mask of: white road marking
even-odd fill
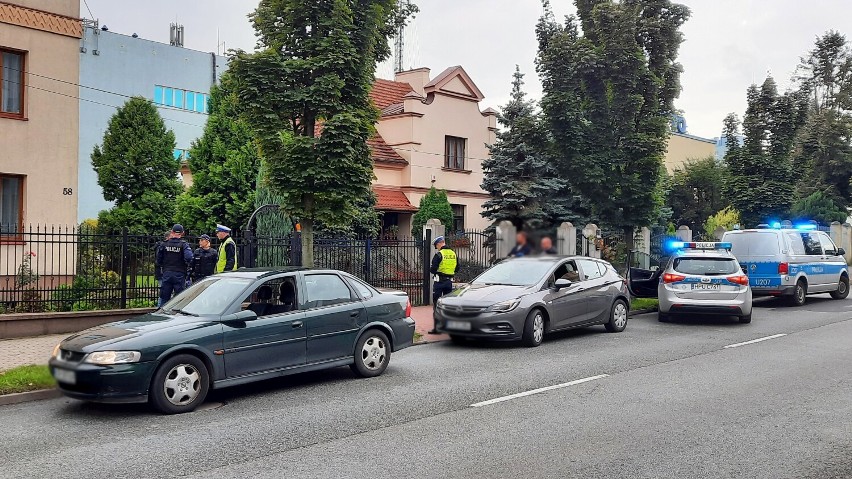
[[[494,404],[518,398],[524,397],[549,391],[576,385],[591,381],[608,377],[607,373],[595,376],[584,378],[569,382],[536,389],[515,394],[497,398],[473,404],[469,407],[480,407]]]
[[[739,343],[724,346],[725,349],[737,347],[756,343],[768,340],[782,337],[787,335],[785,334],[778,334],[774,335]]]

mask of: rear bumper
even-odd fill
[[[404,317],[399,324],[394,324],[392,328],[394,332],[395,339],[394,344],[394,351],[398,351],[405,348],[412,346],[413,344],[415,329],[415,322],[413,318],[409,317]]]
[[[82,363],[73,363],[59,360],[54,358],[49,361],[49,368],[52,375],[56,377],[55,370],[60,369],[74,372],[75,380],[73,384],[57,381],[58,388],[64,395],[76,399],[95,402],[114,403],[143,403],[148,401],[148,389],[156,362],[149,362],[108,366],[101,366]]]
[[[794,293],[795,285],[788,286],[779,286],[768,288],[764,288],[752,287],[752,291],[754,296],[792,296]]]
[[[660,298],[659,305],[659,311],[663,313],[669,313],[673,314],[684,313],[733,316],[744,316],[752,313],[752,294],[750,289],[743,293],[739,294],[735,299],[706,299],[698,300],[664,296]]]
[[[685,305],[675,304],[667,311],[663,311],[672,314],[690,313],[695,314],[719,315],[732,316],[742,316],[750,313],[744,312],[742,307],[738,306],[723,306],[693,305],[687,304]]]

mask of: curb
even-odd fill
[[[61,392],[55,388],[53,389],[45,389],[33,391],[0,395],[0,406],[11,405],[26,402],[35,401],[58,398],[62,396]]]
[[[657,311],[657,308],[648,308],[650,309],[633,310],[628,313],[628,317],[645,314],[652,313]]]

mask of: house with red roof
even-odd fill
[[[427,67],[396,73],[394,81],[377,79],[370,97],[382,114],[376,127],[377,135],[370,141],[376,178],[373,187],[378,199],[376,208],[383,212],[383,224],[386,229],[397,226],[400,235],[407,236],[411,230],[411,219],[421,198],[433,187],[446,191],[454,212],[454,225],[448,225],[447,231],[482,229],[489,224],[480,214],[488,195],[481,187],[483,176],[482,162],[490,155],[487,146],[494,143],[497,129],[497,112],[492,109],[479,109],[484,96],[461,66],[454,66],[432,78]]]

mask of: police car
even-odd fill
[[[731,242],[670,242],[666,248],[674,251],[662,267],[655,270],[648,269],[630,268],[628,272],[628,284],[631,294],[636,297],[658,298],[659,302],[658,321],[668,322],[674,314],[692,313],[737,316],[741,323],[750,323],[752,315],[752,293],[748,278],[731,250]]]
[[[809,294],[828,293],[835,299],[845,299],[849,293],[849,275],[844,250],[836,246],[828,234],[818,230],[815,224],[794,225],[789,222],[782,223],[776,222],[753,229],[729,231],[721,239],[732,244],[732,251],[750,278],[750,284],[755,296],[782,296],[789,297],[793,305],[802,306]]]

